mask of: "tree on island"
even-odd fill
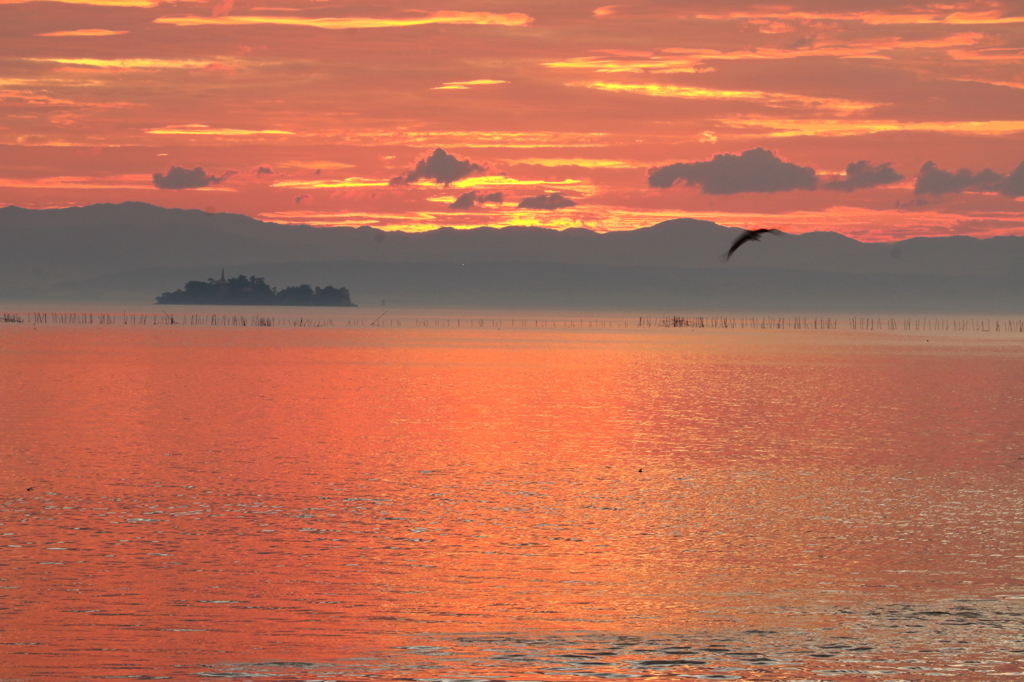
[[[183,289],[163,293],[155,300],[159,304],[225,305],[276,305],[299,306],[354,306],[350,299],[349,291],[343,287],[338,288],[331,286],[314,288],[307,284],[288,287],[280,291],[267,285],[262,277],[240,275],[226,280],[223,273],[218,281],[211,278],[206,281],[188,281]]]

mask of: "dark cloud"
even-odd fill
[[[1000,192],[1007,196],[1015,198],[1024,196],[1024,162],[1022,162],[1006,179]]]
[[[517,208],[552,210],[570,207],[576,205],[575,202],[559,193],[552,193],[531,197],[527,197],[520,201]]]
[[[190,170],[185,168],[172,165],[166,175],[159,173],[154,173],[152,177],[155,186],[161,189],[180,189],[199,188],[220,183],[237,172],[229,170],[220,176],[209,175],[201,166]]]
[[[258,177],[262,175],[271,175],[275,173],[271,166],[261,165],[253,170],[254,174]]]
[[[455,209],[464,209],[469,208],[478,203],[492,202],[499,203],[503,203],[504,197],[503,192],[496,192],[485,195],[481,195],[475,190],[460,195],[453,203],[449,204],[449,207]]]
[[[782,161],[771,151],[759,147],[742,152],[739,156],[728,153],[715,155],[711,161],[687,163],[677,163],[653,169],[649,172],[648,181],[651,187],[667,188],[680,181],[690,186],[700,186],[703,194],[732,194],[744,192],[777,192],[798,189],[814,190],[816,186],[817,178],[814,169]]]
[[[996,191],[1003,190],[1007,183],[1006,177],[987,168],[975,174],[965,168],[959,169],[955,174],[938,168],[933,162],[929,161],[922,166],[916,181],[914,190],[914,194],[930,194],[934,196],[950,193],[958,193],[966,191]]]
[[[310,194],[302,194],[294,198],[294,203],[299,204],[312,198]]]
[[[824,184],[822,188],[851,192],[857,189],[863,189],[896,183],[904,179],[904,176],[896,172],[888,162],[873,166],[865,160],[848,164],[846,171],[846,179],[833,181]]]
[[[406,185],[422,179],[430,179],[440,184],[448,185],[455,181],[477,172],[486,171],[485,167],[467,160],[460,159],[437,147],[431,155],[419,161],[414,169],[405,174],[391,179],[389,185]]]
[[[449,207],[455,209],[462,209],[469,208],[475,205],[477,198],[477,192],[474,190],[460,195],[453,203],[449,204]]]

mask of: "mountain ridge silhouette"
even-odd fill
[[[271,223],[237,214],[163,208],[140,202],[54,209],[0,208],[0,299],[148,300],[187,278],[205,278],[225,267],[231,272],[273,277],[284,284],[310,280],[302,272],[323,272],[331,281],[310,283],[348,286],[354,299],[414,300],[417,305],[512,305],[520,288],[523,308],[561,300],[573,305],[699,306],[714,303],[729,308],[770,305],[785,308],[827,305],[813,289],[834,292],[834,305],[850,309],[875,309],[880,303],[857,291],[888,292],[908,309],[941,306],[944,292],[957,292],[956,305],[1020,309],[1024,237],[920,237],[889,243],[862,242],[834,232],[791,234],[743,247],[725,266],[718,260],[743,229],[682,217],[635,230],[597,232],[582,227],[557,231],[534,226],[443,228],[421,232],[384,231],[368,226],[317,227]],[[358,281],[345,279],[346,268]],[[529,277],[543,277],[537,287]]]

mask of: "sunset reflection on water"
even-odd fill
[[[1024,344],[1017,340],[737,330],[607,330],[40,328],[0,329],[5,378],[0,388],[0,449],[4,471],[2,614],[5,633],[0,668],[4,679],[116,679],[134,676],[307,679],[578,679],[589,676],[718,675],[728,679],[923,679],[937,674],[979,680],[1024,670],[1021,468],[1024,464]]]

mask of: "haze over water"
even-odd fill
[[[1024,334],[996,334],[626,328],[240,328],[8,325],[1,327],[0,454],[3,468],[0,680],[174,679],[385,680],[556,680],[653,677],[765,680],[985,680],[1024,673],[1024,500]]]

